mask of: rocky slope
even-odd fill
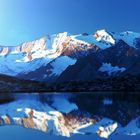
[[[27,80],[20,79],[13,77],[5,75],[0,75],[0,93],[14,93],[19,92],[17,93],[23,92],[21,93],[26,92],[37,92],[35,91],[41,92],[45,92],[47,89],[48,84],[47,86],[47,84],[35,81]]]

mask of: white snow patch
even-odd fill
[[[130,31],[125,31],[127,32],[117,33],[116,33],[112,36],[115,38],[117,39],[115,40],[120,40],[121,39],[125,41],[129,46],[130,44],[130,46],[135,48],[135,40],[136,38],[140,38],[140,33],[138,33]]]
[[[111,35],[110,35],[106,32],[104,31],[106,30],[102,30],[98,31],[94,34],[96,35],[89,35],[85,36],[81,35],[76,35],[72,37],[75,38],[75,39],[83,41],[84,45],[85,43],[92,44],[93,44],[101,48],[101,49],[105,49],[110,47],[115,44],[115,41]]]
[[[64,97],[55,96],[57,97],[54,97],[52,107],[54,107],[59,111],[64,113],[68,113],[74,110],[77,110],[78,108],[76,104],[72,103],[69,102],[67,98],[66,100],[66,97],[62,98]]]
[[[68,66],[73,65],[75,64],[77,60],[75,59],[73,59],[67,56],[62,56],[56,59],[55,60],[55,61],[51,63],[52,67],[53,67],[52,72],[52,74],[56,75],[60,75]]]
[[[108,43],[115,44],[115,41],[113,37],[103,29],[104,30],[98,30],[95,34],[96,38],[97,36],[96,40],[99,41],[104,41]]]
[[[123,67],[121,67],[121,68],[117,66],[113,66],[109,63],[103,63],[101,67],[99,69],[100,72],[105,72],[110,76],[113,74],[115,74],[119,72],[123,72],[127,69]]]
[[[105,127],[100,126],[102,127],[99,127],[99,129],[97,133],[98,133],[100,137],[105,138],[107,138],[117,129],[118,125],[119,124],[115,123],[109,125]]]
[[[87,124],[87,126],[82,128],[79,130],[77,131],[81,134],[95,134],[97,133],[100,137],[104,138],[108,138],[118,127],[118,126],[117,122],[115,122],[107,118],[105,118],[103,119],[97,123],[95,124]]]

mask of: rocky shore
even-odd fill
[[[92,81],[78,81],[62,82],[50,83],[42,82],[27,80],[23,80],[7,76],[3,75],[0,75],[0,91],[1,93],[17,92],[41,92],[39,93],[46,92],[85,92],[104,91],[140,91],[140,76],[134,76],[128,75],[124,77],[112,78],[97,79]]]

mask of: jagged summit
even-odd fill
[[[131,70],[131,65],[139,58],[140,38],[140,34],[138,33],[127,31],[128,32],[116,33],[108,32],[104,30],[98,30],[92,34],[85,34],[87,33],[77,35],[73,35],[66,32],[52,35],[48,35],[37,40],[29,42],[26,42],[20,45],[13,47],[5,47],[0,46],[0,74],[4,74],[14,76],[35,80],[56,80],[56,77],[62,76],[66,71],[70,71],[72,64],[75,69],[73,73],[69,73],[66,75],[71,75],[74,79],[78,79],[85,73],[91,71],[91,77],[96,77],[100,75],[105,75],[110,72],[113,76],[121,72],[117,69],[113,70],[115,68],[122,68],[126,70],[120,73],[125,73],[127,69]],[[135,73],[139,73],[136,67],[135,69]],[[110,67],[101,67],[105,64]],[[74,74],[77,70],[80,71],[76,75]],[[83,66],[81,65],[86,61],[88,62]],[[91,59],[90,57],[92,56],[97,58]],[[107,70],[98,71],[103,68]],[[109,70],[112,69],[113,73]]]
[[[114,46],[115,42],[115,39],[107,32],[103,29],[104,30],[99,30],[94,34],[94,38],[95,37],[97,41],[103,41],[107,43],[113,44]]]

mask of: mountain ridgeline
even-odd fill
[[[108,32],[104,30],[99,30],[92,34],[83,33],[78,35],[72,35],[66,32],[44,37],[40,39],[33,41],[24,43],[18,46],[12,47],[4,46],[0,46],[0,73],[2,76],[4,75],[16,78],[19,80],[32,81],[37,81],[45,84],[46,89],[46,83],[50,85],[53,83],[53,85],[58,85],[52,90],[62,90],[61,88],[55,88],[60,84],[62,85],[58,87],[63,87],[63,90],[68,90],[66,87],[71,83],[73,83],[73,90],[77,90],[77,83],[82,83],[83,86],[86,81],[92,83],[89,89],[94,90],[102,90],[106,89],[115,90],[115,85],[121,84],[121,89],[125,89],[129,88],[134,90],[134,86],[138,91],[137,85],[139,85],[140,65],[140,34],[138,33],[128,31],[120,33]],[[64,88],[61,83],[68,83]],[[106,82],[109,83],[108,86],[104,86]],[[136,85],[131,86],[134,82],[138,84]],[[4,81],[4,78],[0,78],[0,81]],[[125,87],[125,83],[127,83],[127,87]],[[79,92],[83,89],[79,88]],[[124,82],[120,79],[125,79]],[[123,82],[118,83],[118,81],[122,81]]]

